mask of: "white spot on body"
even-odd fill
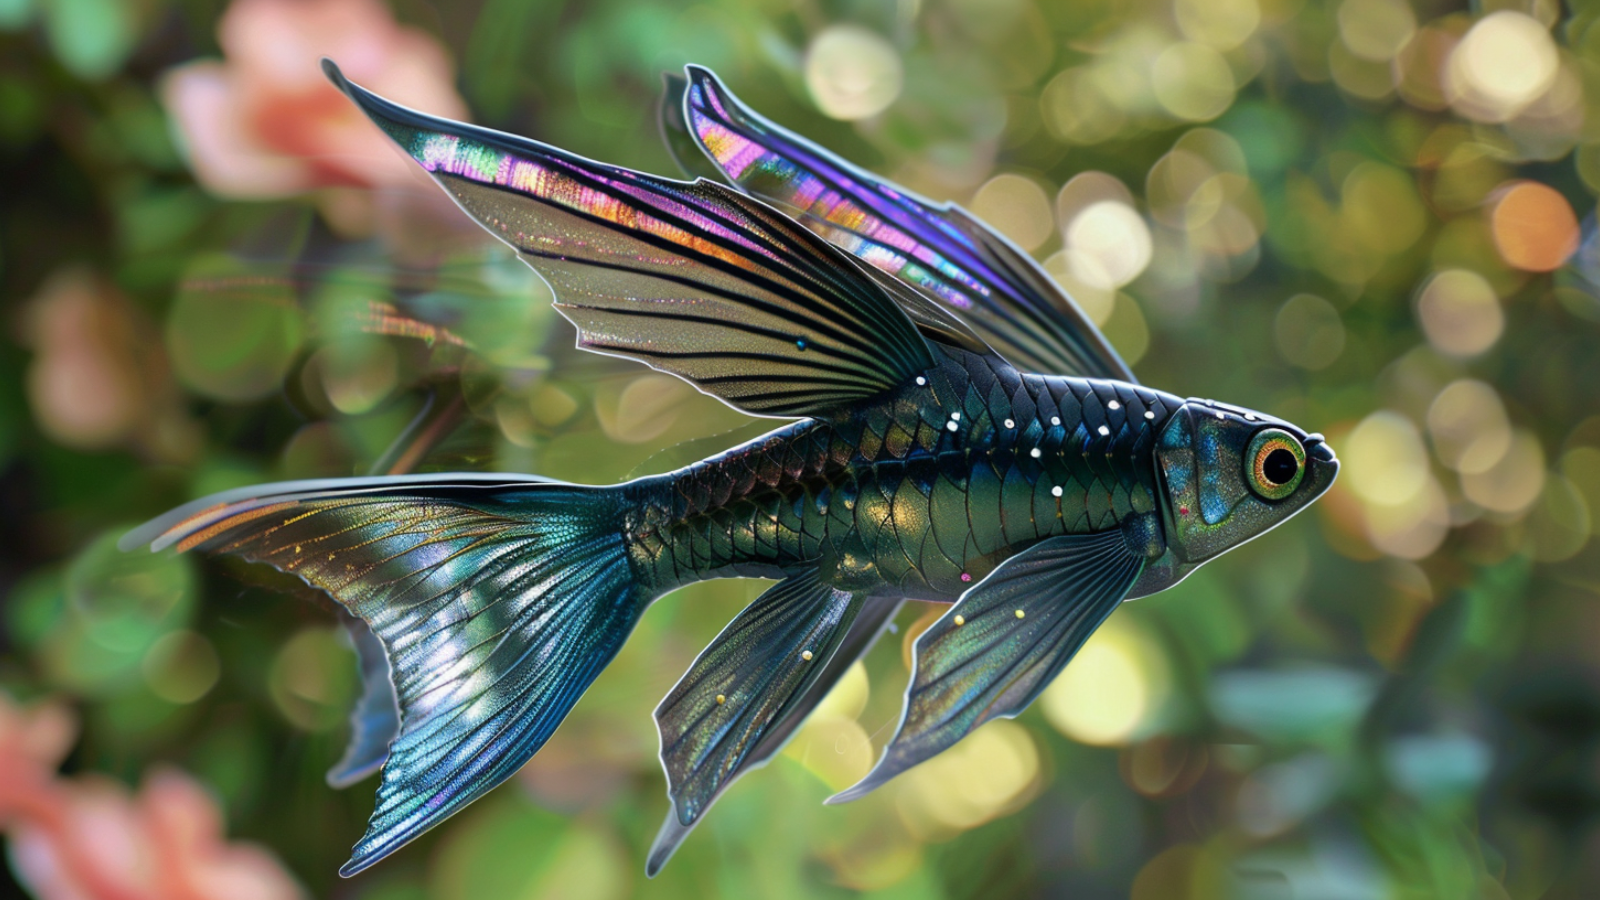
[[[1113,400],[1108,403],[1108,408],[1113,411],[1121,408],[1120,402],[1116,400]]]
[[[1057,416],[1053,416],[1051,419],[1052,426],[1059,426],[1061,423],[1061,419]]]
[[[1104,425],[1098,427],[1097,432],[1102,436],[1109,436],[1110,432],[1109,428]]]
[[[1033,448],[1030,452],[1030,456],[1033,458],[1040,458],[1042,454],[1040,448]]]
[[[1015,423],[1013,419],[1008,418],[1004,420],[1004,424],[1007,429],[1012,429],[1015,427]]]
[[[1063,488],[1060,486],[1053,486],[1051,490],[1052,496],[1060,498],[1063,494]]]
[[[917,386],[925,386],[927,382],[924,376],[919,376],[915,379]]]
[[[953,420],[946,422],[947,429],[952,432],[957,431],[959,426],[957,422]]]
[[[1148,420],[1153,420],[1155,417],[1155,412],[1148,410],[1144,412],[1144,417]]]
[[[955,411],[950,414],[950,418],[955,421],[960,421],[961,417],[961,413],[959,411]]]

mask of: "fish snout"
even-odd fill
[[[1333,455],[1333,447],[1328,447],[1328,441],[1320,434],[1306,434],[1306,455],[1320,463],[1328,463],[1339,464],[1339,457]]]

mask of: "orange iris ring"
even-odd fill
[[[1265,499],[1278,500],[1289,496],[1299,484],[1305,469],[1305,450],[1293,436],[1280,430],[1272,429],[1258,434],[1252,442],[1252,488]],[[1296,460],[1296,472],[1287,482],[1275,483],[1265,474],[1265,464],[1270,454],[1279,449],[1288,450]]]

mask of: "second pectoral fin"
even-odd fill
[[[830,657],[807,687],[790,695],[790,701],[781,704],[781,712],[773,717],[735,764],[717,777],[696,782],[673,774],[674,768],[684,772],[682,751],[675,748],[674,761],[666,763],[672,782],[674,809],[668,813],[647,859],[647,875],[654,876],[668,860],[718,796],[743,774],[762,766],[777,754],[851,667],[864,656],[903,602],[897,597],[867,597]],[[722,724],[708,716],[695,727],[714,733]],[[693,804],[696,817],[686,823],[680,820],[679,811]],[[711,743],[693,741],[687,733],[679,746],[709,747]],[[731,625],[726,634],[742,634],[746,629],[735,630]],[[683,703],[691,694],[686,692],[678,702]],[[813,663],[823,658],[814,654]],[[765,594],[757,603],[768,599]]]
[[[699,657],[656,710],[662,759],[674,808],[646,867],[652,875],[723,789],[752,765],[765,760],[777,746],[770,742],[777,732],[790,732],[796,724],[791,715],[809,696],[862,610],[865,598],[829,587],[813,571],[796,574],[773,586],[736,617]],[[879,626],[887,615],[875,611]]]
[[[1120,530],[1094,535],[1060,536],[1046,540],[1013,557],[972,588],[916,641],[913,671],[900,727],[873,771],[858,784],[830,799],[832,803],[857,799],[907,769],[947,749],[983,723],[997,717],[1014,717],[1035,699],[1121,601],[1143,570],[1144,559],[1130,551]]]

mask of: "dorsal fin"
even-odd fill
[[[754,415],[821,416],[896,387],[933,365],[930,352],[917,329],[881,286],[852,259],[778,211],[717,183],[674,181],[591,161],[534,141],[424,115],[396,105],[344,80],[335,67],[324,62],[330,78],[443,186],[467,213],[512,247],[553,286],[559,310],[579,328],[581,347],[638,360],[684,378],[702,390]]]
[[[749,193],[792,212],[806,225],[836,245],[933,297],[966,322],[993,350],[1019,368],[1040,373],[1136,381],[1135,377],[1094,325],[1032,258],[956,205],[933,203],[851,164],[744,107],[708,69],[688,65],[686,79],[667,79],[667,89],[681,94],[664,100],[661,124],[669,147],[687,171],[700,172],[708,159],[728,181]],[[697,145],[705,159],[692,159],[685,150]]]

